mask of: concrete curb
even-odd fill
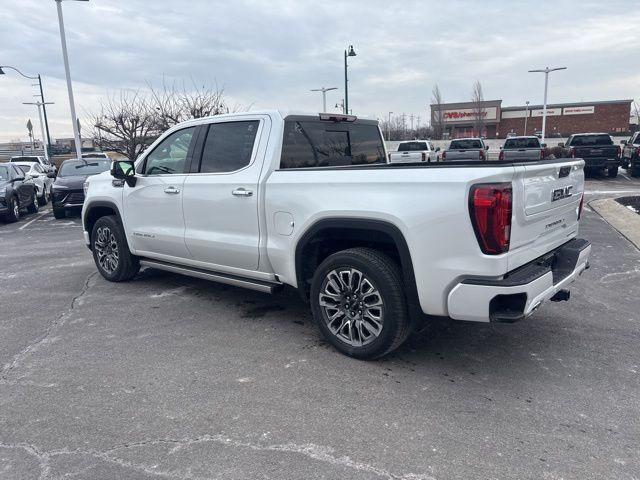
[[[611,198],[596,200],[587,203],[590,207],[603,217],[602,218],[639,249],[640,249],[640,216],[617,202]]]

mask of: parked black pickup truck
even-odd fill
[[[618,171],[620,154],[621,150],[619,146],[615,145],[611,136],[605,133],[584,133],[571,135],[566,142],[564,146],[566,156],[573,158],[582,158],[585,162],[585,172],[594,172],[598,170],[606,171],[609,177],[617,177]]]
[[[622,167],[628,170],[631,177],[640,176],[640,132],[635,132],[629,140],[629,141],[622,140],[623,148],[621,158],[620,157]]]

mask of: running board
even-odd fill
[[[157,260],[141,259],[139,264],[142,266],[153,268],[203,279],[230,285],[254,290],[266,293],[272,293],[277,289],[282,286],[283,283],[262,281],[221,273],[213,272],[197,268],[177,265]]]

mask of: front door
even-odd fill
[[[210,268],[224,267],[248,270],[258,270],[260,233],[258,216],[259,188],[259,179],[262,168],[265,142],[260,141],[268,136],[269,118],[264,115],[246,116],[243,120],[225,121],[210,124],[205,138],[201,157],[193,170],[193,174],[189,175],[184,184],[184,207],[187,247],[195,261],[207,263]]]
[[[125,222],[129,226],[130,240],[133,248],[138,255],[162,259],[171,260],[189,257],[184,238],[185,227],[182,207],[184,183],[195,135],[196,127],[190,127],[172,132],[146,156],[141,169],[136,177],[136,186],[130,187],[125,182],[123,196]]]

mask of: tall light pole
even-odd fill
[[[43,146],[45,159],[49,160],[49,156],[48,149],[46,145],[45,132],[43,121],[42,108],[43,110],[45,106],[45,102],[23,102],[24,105],[36,105],[38,108],[39,120],[41,129],[42,139]],[[55,102],[47,102],[46,104],[52,104]]]
[[[347,114],[349,113],[348,98],[348,80],[347,67],[348,69],[347,57],[352,57],[357,56],[352,45],[350,45],[348,49],[344,51],[344,64],[345,86],[344,113]]]
[[[391,110],[389,113],[388,111],[388,115],[387,132],[387,140],[390,141],[391,122],[391,116],[393,113]]]
[[[527,126],[527,122],[529,114],[529,101],[526,101],[526,108],[525,112],[526,112],[525,116],[524,131],[523,135],[526,136]]]
[[[43,93],[42,83],[40,73],[36,76],[30,76],[26,75],[16,68],[8,65],[4,65],[0,67],[0,75],[6,74],[5,73],[2,68],[8,68],[14,70],[22,76],[26,78],[34,80],[38,80],[41,101],[44,115],[44,121],[46,132],[46,141],[43,137],[43,142],[45,141],[50,148],[51,146],[51,141],[49,131],[47,114],[45,105],[50,104],[45,101]]]
[[[316,92],[322,92],[323,104],[323,108],[322,112],[325,113],[327,112],[326,103],[326,92],[329,91],[333,90],[337,90],[337,87],[330,87],[328,88],[322,87],[318,89],[312,89],[309,91]]]
[[[74,133],[74,139],[76,154],[78,159],[82,159],[81,148],[82,148],[79,133],[72,86],[67,49],[65,32],[63,18],[61,2],[63,0],[55,0],[57,9],[62,50],[64,63],[65,67],[66,79],[71,115],[72,124]],[[75,0],[78,1],[89,1],[87,0]]]
[[[548,79],[549,73],[555,71],[564,70],[568,67],[559,67],[553,68],[545,67],[545,69],[541,69],[529,70],[529,73],[544,73],[545,75],[544,99],[543,108],[542,133],[541,139],[541,143],[545,142],[546,123],[547,105]]]

